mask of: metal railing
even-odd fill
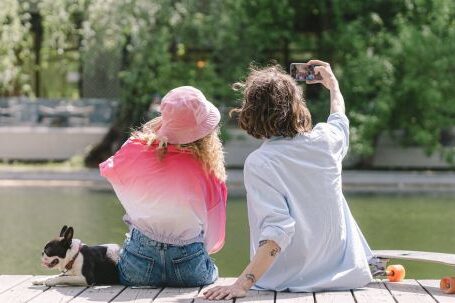
[[[114,100],[100,99],[89,99],[69,100],[61,99],[57,100],[47,99],[38,99],[32,100],[28,98],[18,97],[12,98],[0,98],[0,126],[36,126],[67,127],[105,125],[110,124],[114,118],[118,107],[118,102]]]

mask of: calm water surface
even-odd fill
[[[62,225],[72,225],[75,229],[75,237],[81,239],[87,244],[110,243],[122,243],[127,230],[122,221],[123,211],[115,195],[108,191],[97,191],[84,188],[0,188],[0,274],[49,274],[53,273],[40,267],[40,254],[44,245],[48,240],[57,235]],[[372,249],[403,249],[424,250],[455,253],[455,235],[453,231],[455,212],[455,197],[395,197],[385,196],[363,197],[356,196],[347,198],[352,211]],[[248,227],[245,200],[238,199],[228,201],[228,220],[226,245],[220,253],[213,255],[222,276],[235,276],[242,271],[248,260],[249,246]],[[445,266],[411,262],[401,262],[406,266],[409,278],[439,278],[444,275],[453,274],[453,269]]]

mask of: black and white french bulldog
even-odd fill
[[[118,261],[120,248],[117,244],[106,244],[95,246],[88,246],[84,244],[78,239],[73,239],[74,229],[65,225],[62,229],[59,237],[47,243],[44,248],[41,259],[42,265],[50,269],[58,269],[61,273],[60,275],[34,280],[32,284],[49,286],[62,285],[94,285],[119,284],[116,265]]]

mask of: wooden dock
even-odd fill
[[[82,287],[59,286],[55,287],[35,286],[31,283],[33,276],[17,275],[0,275],[0,303],[25,302],[39,303],[68,302],[78,303],[83,302],[121,302],[125,303],[129,302],[142,303],[148,302],[161,303],[196,303],[209,302],[200,297],[205,288],[142,288],[126,287],[118,285],[108,286]],[[312,293],[293,293],[266,291],[250,291],[247,297],[238,299],[234,303],[326,303],[330,302],[337,303],[388,303],[455,302],[455,295],[446,295],[439,290],[439,280],[407,280],[403,282],[393,283],[379,281],[372,283],[365,288],[348,291]],[[215,285],[225,285],[233,282],[235,278],[220,278]]]

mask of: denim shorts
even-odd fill
[[[119,279],[121,284],[129,286],[137,286],[141,285],[156,286],[189,287],[194,287],[201,286],[213,283],[218,277],[218,269],[209,256],[203,244],[199,242],[181,246],[162,243],[152,240],[144,235],[135,228],[126,239],[120,254],[120,259],[117,266],[119,274]]]

